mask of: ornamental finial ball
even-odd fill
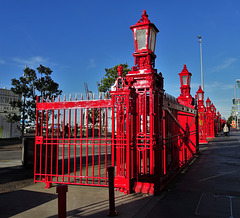
[[[117,69],[118,73],[119,74],[117,75],[121,77],[123,73],[123,68],[120,64],[120,67],[119,65]]]

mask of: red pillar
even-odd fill
[[[59,185],[56,187],[56,191],[58,194],[58,217],[61,218],[66,218],[66,193],[68,190],[68,186],[66,185]]]
[[[211,102],[209,98],[209,96],[206,101],[206,126],[207,138],[213,138],[215,137],[214,130],[214,120],[213,113],[211,109]]]
[[[134,191],[138,192],[154,194],[158,194],[160,189],[160,177],[164,170],[161,164],[162,140],[160,136],[161,129],[160,128],[162,116],[163,96],[164,91],[163,88],[163,78],[161,73],[158,74],[156,69],[154,69],[156,55],[155,54],[155,48],[156,36],[159,31],[155,25],[151,23],[145,10],[143,12],[142,18],[134,25],[130,27],[132,29],[134,37],[135,52],[133,54],[135,61],[135,65],[130,72],[126,75],[126,79],[131,86],[136,92],[136,108],[135,113],[136,115],[134,148],[136,152],[136,167],[135,171],[136,175],[136,180],[134,186]]]
[[[201,86],[199,86],[199,90],[197,92],[198,109],[199,121],[199,143],[208,143],[206,139],[206,109],[204,105],[204,92],[201,88]]]

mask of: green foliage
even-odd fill
[[[109,92],[109,91],[111,87],[115,82],[118,76],[118,74],[117,69],[119,65],[117,65],[112,68],[105,68],[106,73],[105,74],[104,78],[103,78],[99,87],[99,91],[102,92]],[[125,77],[125,76],[130,70],[128,65],[127,63],[125,64],[120,64],[123,68],[123,75],[121,76]]]
[[[27,67],[24,70],[24,74],[19,79],[13,78],[12,81],[12,87],[11,89],[13,92],[22,96],[22,100],[17,102],[11,102],[11,106],[19,108],[21,113],[22,125],[22,135],[23,133],[25,120],[28,119],[30,122],[35,121],[36,111],[36,96],[39,95],[45,100],[46,100],[48,96],[51,97],[59,95],[62,93],[62,90],[59,90],[59,84],[53,81],[51,77],[52,70],[49,68],[41,65],[37,69],[41,77],[37,77],[36,71]],[[7,119],[10,122],[20,120],[20,116],[16,117],[15,115],[9,114]]]
[[[233,116],[232,115],[228,118],[227,122],[228,124],[232,124]]]

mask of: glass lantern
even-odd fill
[[[153,53],[155,52],[156,36],[159,31],[153,23],[151,23],[145,10],[144,9],[142,17],[136,24],[131,26],[130,29],[132,29],[133,33],[134,42],[135,48],[135,53],[147,52],[151,52]]]

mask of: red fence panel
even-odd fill
[[[163,115],[163,141],[162,152],[163,176],[162,175],[163,186],[181,170],[194,156],[198,150],[198,136],[197,138],[198,130],[197,128],[198,122],[197,110],[185,106],[177,103],[177,101],[172,97],[165,96],[164,100]]]
[[[111,99],[90,100],[70,101],[57,102],[53,101],[37,102],[37,117],[35,155],[34,182],[46,182],[47,185],[54,183],[107,186],[107,166],[114,163],[114,140],[111,125],[114,121],[112,102]]]

